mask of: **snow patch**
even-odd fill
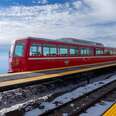
[[[83,87],[81,87],[71,92],[70,92],[58,97],[52,101],[50,102],[43,102],[41,105],[45,107],[42,109],[37,108],[33,110],[26,113],[25,112],[25,116],[34,116],[32,115],[36,116],[40,115],[45,112],[52,109],[57,107],[72,100],[73,99],[75,99],[81,96],[94,90],[103,86],[104,85],[109,83],[115,80],[116,80],[116,75],[112,76],[111,78],[101,81],[95,82],[91,84],[87,85]]]

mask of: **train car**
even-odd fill
[[[46,39],[40,38],[29,37],[27,38],[17,40],[12,44],[9,55],[9,72],[18,72],[29,71],[46,69],[55,68],[68,67],[72,66],[76,66],[92,64],[103,63],[107,62],[116,61],[116,48],[103,47],[105,46],[103,44],[89,41],[81,40],[73,38],[63,38],[55,40]]]

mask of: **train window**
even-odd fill
[[[103,55],[104,53],[104,51],[100,49],[96,49],[96,55]]]
[[[116,51],[114,49],[113,51],[113,55],[116,55]]]
[[[83,57],[83,55],[91,55],[92,54],[92,50],[89,48],[82,48],[80,49],[80,53]]]
[[[104,54],[108,55],[109,53],[109,52],[106,48],[104,51]]]
[[[75,49],[72,49],[71,47],[70,51],[70,55],[75,55]]]
[[[115,56],[116,55],[116,51],[114,51]]]
[[[54,56],[55,55],[57,54],[57,49],[54,47],[50,47],[50,55]]]
[[[40,56],[42,52],[41,47],[40,45],[36,44],[32,44],[30,48],[30,56]]]
[[[106,55],[111,55],[115,54],[113,50],[106,50],[104,51]]]
[[[43,55],[45,56],[49,56],[50,54],[50,52],[49,47],[43,47]]]
[[[70,48],[70,54],[71,56],[78,55],[78,49],[76,48]]]
[[[114,54],[113,53],[112,49],[111,51],[110,49],[110,55]]]
[[[22,56],[23,56],[24,49],[24,45],[20,43],[18,44],[16,44],[15,49],[14,55],[17,56],[21,57]]]
[[[68,54],[68,49],[66,48],[60,48],[60,55],[67,56]]]
[[[81,48],[80,53],[82,56],[84,53],[84,49]]]

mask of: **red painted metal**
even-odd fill
[[[108,55],[108,54],[96,56],[95,53],[95,49],[98,48],[99,48],[103,50],[109,49],[107,50],[112,50],[116,51],[116,48],[112,48],[101,46],[78,44],[74,44],[57,41],[52,40],[50,41],[42,39],[38,39],[32,38],[28,37],[30,38],[20,39],[15,41],[14,46],[13,53],[15,48],[15,47],[17,43],[23,43],[24,45],[24,55],[21,57],[19,57],[12,55],[9,56],[9,72],[18,72],[29,71],[45,69],[56,68],[71,66],[76,66],[90,64],[94,64],[102,62],[115,61],[116,61],[116,55]],[[93,54],[90,56],[81,56],[79,51],[79,55],[77,56],[69,56],[71,55],[65,56],[61,56],[57,54],[56,56],[43,56],[43,54],[40,56],[29,56],[29,52],[31,44],[34,44],[32,43],[37,44],[37,43],[40,44],[43,46],[45,44],[56,45],[57,47],[62,46],[73,47],[71,46],[80,48],[83,47],[88,47],[92,49],[93,49]]]

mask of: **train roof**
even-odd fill
[[[30,37],[26,38],[28,39],[39,40],[43,40],[53,42],[51,41],[57,42],[61,42],[69,44],[77,44],[90,46],[103,47],[105,46],[101,43],[90,41],[77,39],[75,38],[61,38],[53,40],[51,39],[42,38]]]
[[[77,44],[88,45],[101,46],[99,47],[103,46],[101,47],[105,46],[101,43],[90,41],[77,39],[75,38],[63,38],[56,40],[58,41],[62,41],[63,42],[75,44],[76,43]]]

